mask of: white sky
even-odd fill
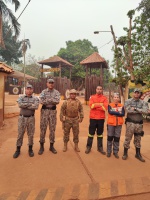
[[[113,52],[111,50],[113,43],[113,41],[101,48],[100,47],[112,40],[112,36],[110,32],[106,33],[94,34],[93,32],[97,30],[102,31],[110,31],[110,25],[112,25],[115,33],[117,37],[124,35],[123,27],[128,27],[129,20],[127,16],[127,12],[132,9],[135,9],[142,0],[31,0],[27,8],[18,21],[21,25],[21,29],[20,40],[24,39],[25,34],[25,39],[29,39],[31,44],[31,49],[27,51],[27,55],[29,53],[33,55],[37,58],[40,57],[44,57],[45,59],[57,54],[61,47],[66,47],[66,41],[75,41],[79,39],[87,39],[92,42],[93,45],[98,47],[99,49],[99,54],[107,60],[112,61],[113,56]],[[19,10],[14,14],[17,18],[25,6],[28,2],[28,0],[20,0],[21,6]]]

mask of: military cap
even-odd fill
[[[73,93],[77,94],[77,91],[75,89],[71,89],[69,92],[70,94]]]
[[[54,79],[50,78],[51,79],[47,79],[47,82],[54,83],[55,82]]]
[[[140,89],[136,88],[134,89],[134,93],[137,92],[141,93],[139,92],[141,92]]]
[[[28,84],[27,83],[26,88],[32,88],[34,87],[30,84]]]

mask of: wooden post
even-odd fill
[[[88,66],[86,66],[86,71],[85,84],[85,103],[87,106],[88,96],[88,92],[87,90],[88,86],[87,88],[88,76]]]
[[[41,66],[41,78],[43,78],[43,63]]]
[[[101,63],[100,70],[100,84],[103,88],[103,68]]]
[[[0,71],[0,127],[3,125],[4,121],[4,100],[5,96],[4,89],[4,82],[5,80],[4,73],[1,73]]]
[[[70,76],[69,80],[70,78],[69,86],[69,90],[71,87],[71,79],[72,71],[72,67],[70,67],[70,75],[69,78]]]

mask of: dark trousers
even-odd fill
[[[97,135],[97,139],[102,141],[103,136],[102,133],[103,135],[104,125],[104,121],[106,120],[102,119],[98,119],[100,120],[94,119],[90,119],[89,129],[89,133],[87,141],[87,146],[92,147],[93,139],[96,131]]]

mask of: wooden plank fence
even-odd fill
[[[58,77],[50,77],[53,78],[55,82],[54,84],[55,84],[54,88],[60,92],[61,96],[64,96],[65,97],[66,90],[70,89],[71,85],[70,79],[67,79],[67,77],[62,78]],[[37,81],[38,80],[31,80],[30,79],[29,84],[33,85],[34,89],[34,93],[39,94],[43,91],[41,90],[43,90],[47,88],[46,83],[47,83],[47,79],[50,79],[48,78],[41,78]]]

